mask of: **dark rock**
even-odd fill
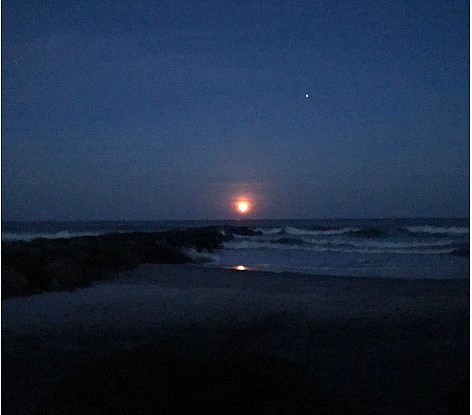
[[[7,266],[2,266],[1,284],[2,294],[2,298],[13,296],[31,295],[34,292],[29,288],[28,283],[26,276]]]
[[[84,270],[79,265],[77,261],[70,257],[63,257],[65,258],[54,259],[47,265],[47,269],[50,280],[50,290],[58,290],[63,289],[67,290],[86,286],[91,282]]]
[[[23,244],[19,244],[17,249],[13,249],[2,252],[2,268],[6,266],[25,276],[27,280],[28,287],[34,291],[39,291],[48,289],[50,286],[50,280],[47,274],[46,265],[47,267],[47,258],[33,245]]]
[[[145,252],[143,258],[143,263],[166,264],[181,264],[188,263],[192,262],[191,258],[179,250],[173,247],[166,243],[157,243]]]
[[[94,281],[113,276],[119,271],[132,269],[141,263],[176,263],[180,264],[193,262],[191,258],[185,254],[185,249],[192,248],[200,252],[205,251],[210,252],[221,247],[223,242],[232,238],[232,233],[251,234],[250,228],[230,228],[223,234],[221,227],[201,228],[150,233],[141,232],[80,237],[68,239],[37,239],[30,242],[7,243],[2,246],[2,265],[8,269],[4,296],[25,295],[46,290],[71,289],[88,286]],[[20,282],[26,280],[28,290],[23,289]]]

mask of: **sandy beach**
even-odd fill
[[[452,413],[468,400],[469,358],[469,284],[468,280],[390,279],[333,277],[283,273],[251,272],[183,265],[141,265],[138,269],[121,273],[117,278],[72,292],[52,292],[2,301],[2,374],[3,410],[5,414],[60,413],[324,413],[408,413],[429,414]]]

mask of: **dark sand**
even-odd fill
[[[7,299],[2,302],[2,408],[5,414],[89,414],[252,413],[271,414],[331,413],[428,414],[457,413],[468,399],[469,361],[469,282],[465,280],[417,280],[323,277],[294,274],[276,274],[204,268],[182,265],[145,265],[114,280],[70,293],[47,293],[28,297]]]

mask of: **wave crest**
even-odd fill
[[[424,233],[429,234],[435,234],[442,235],[447,234],[460,235],[464,235],[469,234],[469,228],[465,227],[440,227],[425,225],[421,226],[412,226],[402,227],[401,229],[408,232],[418,234]]]
[[[52,233],[40,233],[8,232],[4,232],[1,237],[2,241],[9,242],[23,241],[27,242],[31,241],[35,239],[68,239],[76,237],[89,236],[96,236],[104,234],[104,232],[70,232],[65,230],[61,231]]]
[[[307,238],[279,238],[271,240],[257,240],[249,239],[228,241],[222,245],[227,249],[232,249],[236,250],[243,249],[249,250],[254,249],[308,250],[309,251],[322,252],[326,251],[350,253],[421,254],[462,254],[467,253],[470,246],[466,243],[457,243],[453,241],[446,241],[434,243],[420,242],[397,242],[365,241],[368,243],[359,243],[354,241],[342,240],[335,241],[325,240],[311,240]]]
[[[300,236],[305,235],[311,235],[315,236],[322,235],[334,235],[343,234],[351,232],[357,232],[361,230],[360,228],[356,228],[348,227],[335,229],[315,230],[302,229],[288,226],[283,228],[281,233],[288,235],[296,235]]]

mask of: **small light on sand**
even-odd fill
[[[238,265],[237,267],[236,265],[236,269],[240,271],[242,271],[246,270],[246,267],[242,265]]]

